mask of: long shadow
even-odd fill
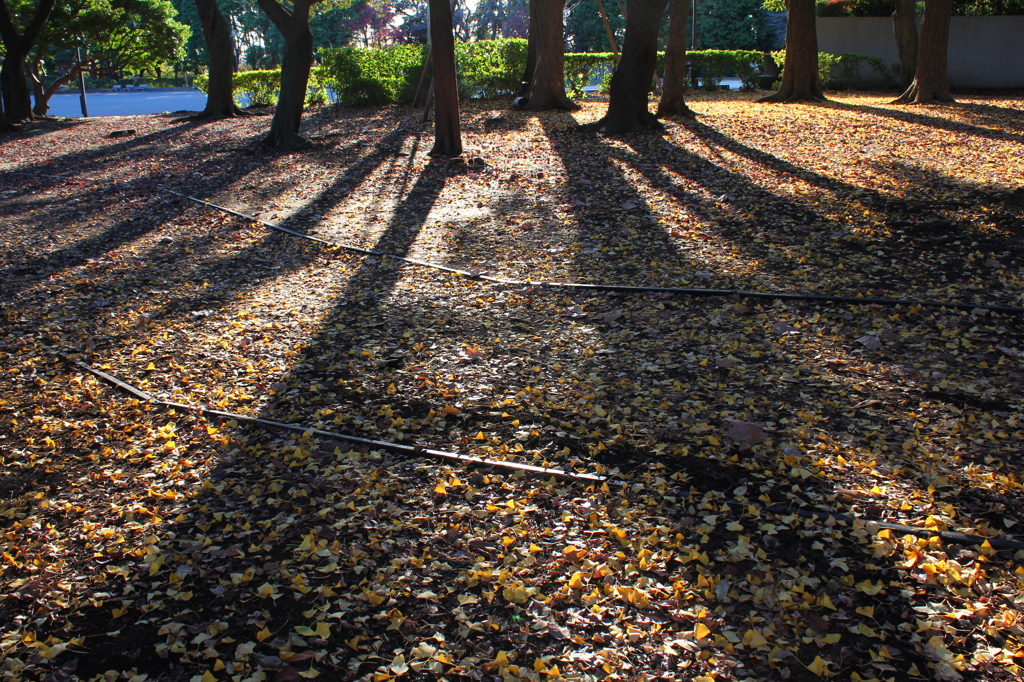
[[[872,188],[864,188],[802,168],[766,152],[749,146],[701,123],[690,123],[686,128],[705,142],[753,161],[776,173],[787,174],[830,192],[835,199],[848,205],[847,214],[853,216],[866,210],[882,214],[883,222],[890,234],[872,234],[870,241],[907,257],[920,258],[926,256],[943,261],[942,267],[952,275],[962,276],[968,269],[958,250],[935,251],[933,241],[923,237],[947,238],[953,235],[967,236],[981,248],[1004,249],[1016,242],[1013,214],[1019,201],[1014,195],[931,173],[928,182],[914,183],[918,190],[905,197],[887,194]],[[848,236],[825,245],[830,251],[838,248],[853,255],[866,252],[868,248],[863,239]],[[1008,238],[1000,239],[976,229],[974,222],[989,222],[991,207],[1003,206],[997,226]],[[778,200],[745,178],[740,178],[739,183],[769,205],[778,208]],[[684,175],[695,166],[705,165],[709,173],[721,175],[721,170],[704,160],[688,158],[688,163],[672,169]],[[984,205],[985,211],[977,211],[969,222],[954,212]],[[879,272],[874,274],[887,281],[901,282],[899,272]],[[784,207],[782,215],[796,218],[800,213]],[[843,229],[831,220],[830,230]],[[910,177],[904,172],[901,178],[909,180],[924,180]],[[944,187],[951,190],[945,193],[935,190]],[[804,235],[807,240],[821,238]],[[756,201],[749,208],[758,209]],[[721,190],[728,182],[718,184]]]
[[[665,414],[656,423],[636,424],[634,438],[621,438],[622,432],[600,429],[601,446],[591,445],[591,457],[604,464],[629,469],[657,462],[690,487],[689,502],[730,496],[728,491],[753,482],[753,478],[742,465],[730,465],[715,443],[691,435],[690,425],[712,427],[729,413],[754,422],[777,418],[785,413],[781,403],[795,397],[777,392],[747,396],[742,408],[734,409],[728,394],[732,370],[701,367],[716,355],[730,351],[709,346],[709,339],[690,331],[697,327],[690,320],[715,318],[716,333],[724,326],[743,326],[743,318],[723,319],[728,306],[712,300],[639,300],[619,301],[625,316],[598,328],[614,355],[593,369],[606,378],[600,384],[618,389],[614,392],[599,385],[589,389],[608,416],[609,424],[627,419],[623,406],[634,405],[639,397],[663,390]],[[674,185],[654,160],[672,156],[672,170],[690,180],[693,189],[669,191],[679,203],[707,218],[722,216],[706,195],[730,190],[738,195],[747,189],[743,179],[658,140],[625,135],[621,140],[631,151],[609,142],[549,131],[549,138],[569,176],[568,190],[575,203],[588,203],[593,172],[579,160],[598,156],[607,168],[617,168],[607,180],[616,185],[631,187],[622,169],[638,171],[660,189],[674,189]],[[811,538],[793,531],[784,533],[774,545],[759,550],[760,560],[740,560],[727,575],[741,576],[758,571],[765,584],[780,583],[788,569],[824,571],[828,559],[811,550]],[[604,250],[605,257],[624,258],[650,268],[653,260],[646,256],[649,243],[660,244],[676,261],[685,259],[668,235],[669,226],[656,223],[640,238],[637,253],[627,256],[622,249]],[[723,551],[733,541],[716,533],[700,537],[700,532],[685,539],[694,553]],[[602,211],[577,214],[579,230],[586,234],[621,223],[601,221]],[[617,230],[602,240],[606,246],[632,242],[638,235],[628,228]],[[696,581],[703,572],[681,567],[671,572],[671,580]],[[718,608],[726,623],[742,618],[731,614],[724,591],[719,590]],[[748,603],[769,620],[777,613],[769,601]],[[625,203],[642,217],[651,212],[638,197]],[[748,670],[764,664],[756,655],[738,655]],[[578,306],[588,310],[609,298],[596,294]],[[655,352],[670,348],[674,358],[694,358],[680,363]],[[575,266],[582,273],[592,269],[588,260],[580,259]],[[803,221],[814,217],[799,207],[787,207],[798,211]],[[853,645],[864,652],[870,648],[868,639]],[[638,439],[645,429],[650,440],[645,443]],[[623,222],[636,223],[635,216],[623,216]],[[660,459],[655,453],[654,443],[664,450]],[[735,578],[724,577],[726,589]],[[643,422],[655,415],[637,415]],[[755,198],[766,201],[765,192]]]
[[[841,102],[830,102],[823,106],[831,108],[843,109],[897,120],[907,123],[929,127],[950,132],[961,133],[983,138],[1009,142],[1024,143],[1024,115],[1011,109],[968,104],[950,105],[949,109],[954,112],[965,110],[981,120],[983,124],[997,125],[1004,128],[1007,123],[1017,132],[1010,132],[992,127],[957,121],[921,113],[916,110],[885,108],[867,105],[849,104]],[[1001,121],[996,113],[990,109],[998,109],[1005,112],[1010,122]]]

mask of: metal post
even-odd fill
[[[80,94],[80,101],[82,116],[85,117],[89,117],[87,105],[84,74],[80,67],[78,75]],[[81,65],[81,49],[76,47],[76,61]]]

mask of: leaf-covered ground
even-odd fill
[[[163,116],[47,122],[4,140],[0,166],[0,371],[0,676],[6,680],[462,680],[1018,679],[1024,660],[1024,554],[880,529],[878,521],[1017,541],[1020,528],[1024,385],[1024,316],[977,310],[559,289],[541,281],[840,295],[1024,307],[1024,103],[1018,99],[970,98],[950,107],[890,107],[883,96],[846,95],[825,106],[757,105],[738,95],[695,100],[698,123],[668,122],[666,135],[607,139],[572,129],[601,115],[606,105],[593,102],[574,115],[514,113],[500,104],[469,104],[463,112],[470,164],[429,161],[432,132],[408,109],[314,110],[303,125],[319,146],[302,155],[250,151],[270,121],[262,117],[199,126]],[[142,403],[50,352],[62,351],[165,399],[353,435],[608,476],[599,486],[403,457],[326,438],[269,430]],[[199,197],[326,240],[538,284],[500,285],[315,244],[161,190]],[[806,514],[812,509],[847,515],[856,523]]]

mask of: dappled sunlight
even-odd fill
[[[54,165],[62,180],[0,178],[0,215],[11,218],[0,291],[3,306],[0,513],[5,522],[2,621],[8,669],[43,678],[75,656],[83,679],[114,670],[157,679],[170,668],[201,677],[361,679],[503,676],[524,679],[600,676],[800,678],[805,667],[862,675],[1015,674],[1018,582],[1011,553],[927,537],[946,529],[1013,540],[1024,495],[1018,451],[1022,424],[1021,318],[992,311],[560,287],[543,282],[835,293],[850,296],[939,298],[960,303],[1020,305],[1021,253],[1011,227],[1021,208],[1012,184],[979,162],[999,137],[972,134],[947,145],[955,114],[930,109],[950,125],[930,126],[872,113],[882,103],[787,107],[754,105],[743,95],[692,98],[699,122],[669,121],[665,135],[609,138],[576,130],[605,108],[596,102],[571,115],[509,111],[467,102],[466,163],[427,159],[430,131],[407,109],[318,110],[305,131],[320,146],[305,154],[267,154],[246,147],[265,120],[177,130],[193,147],[162,141],[152,117],[138,119],[150,146],[110,141],[115,156],[101,164],[104,136],[62,161],[25,138],[14,140],[30,172]],[[162,398],[295,425],[295,432],[156,406],[131,398],[49,352],[52,346]],[[157,184],[331,242],[532,282],[506,285],[304,240],[155,189]],[[490,458],[502,466],[481,470],[428,458],[426,447]],[[566,480],[528,479],[513,469],[525,465],[560,468]],[[408,458],[346,435],[409,445]],[[915,525],[926,538],[877,525]],[[808,514],[852,514],[855,524]]]

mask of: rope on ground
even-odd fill
[[[625,293],[664,293],[698,297],[731,297],[791,301],[806,301],[860,305],[902,306],[932,308],[946,308],[969,311],[979,310],[1016,315],[1024,315],[1024,308],[983,304],[874,298],[867,297],[773,292],[752,292],[735,290],[595,284],[506,279],[458,269],[369,249],[341,244],[317,237],[304,234],[238,211],[160,186],[161,190],[202,205],[249,220],[273,230],[335,248],[437,270],[476,280],[508,286],[532,286],[574,290]]]
[[[413,457],[430,456],[444,460],[463,464],[506,469],[523,473],[587,484],[599,484],[608,481],[606,477],[590,474],[512,462],[494,460],[424,447],[420,445],[409,445],[371,439],[293,424],[285,423],[198,406],[168,401],[158,398],[107,373],[69,356],[54,348],[45,347],[51,352],[66,361],[92,374],[143,401],[165,407],[197,413],[207,417],[230,419],[255,425],[267,429],[281,429],[304,434],[309,432],[314,435],[346,441]]]
[[[200,414],[204,416],[235,420],[268,429],[278,429],[342,440],[413,457],[429,456],[466,465],[486,466],[522,472],[527,474],[586,484],[608,483],[629,485],[628,481],[611,479],[603,476],[512,462],[493,460],[414,445],[409,445],[371,439],[293,424],[278,422],[255,417],[160,399],[108,373],[93,367],[54,348],[41,344],[49,352],[145,402],[161,406]],[[1008,540],[944,531],[937,531],[881,521],[869,521],[842,514],[803,508],[792,509],[780,506],[765,506],[765,510],[778,515],[793,514],[814,520],[831,519],[845,523],[851,526],[873,524],[880,528],[925,538],[938,537],[946,542],[963,545],[983,545],[987,542],[995,550],[1024,550],[1024,543]]]
[[[824,520],[831,519],[849,524],[875,524],[880,529],[887,529],[924,538],[938,537],[945,542],[964,545],[982,545],[987,541],[993,549],[1018,550],[1024,550],[1024,543],[996,538],[971,535],[957,532],[937,531],[899,524],[879,521],[870,521],[836,513],[802,508],[791,509],[779,506],[768,506],[766,510],[778,515],[794,514],[806,518],[816,520],[820,519]]]

